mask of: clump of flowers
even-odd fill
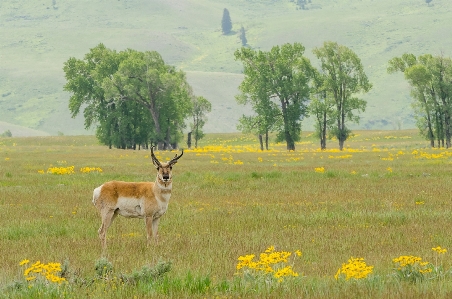
[[[406,280],[412,282],[416,282],[424,280],[424,274],[432,272],[432,265],[426,261],[422,261],[422,257],[410,256],[401,256],[392,260],[396,267],[395,272],[397,277],[402,280]]]
[[[266,282],[276,279],[278,282],[282,282],[286,277],[296,277],[300,275],[294,271],[293,266],[294,259],[290,265],[289,262],[290,257],[296,258],[302,255],[301,251],[297,250],[293,252],[281,251],[276,251],[274,246],[271,246],[259,255],[259,259],[255,260],[255,254],[246,255],[238,257],[238,262],[236,266],[236,269],[241,271],[243,276],[251,276],[256,279],[260,278],[264,278]]]
[[[49,167],[47,171],[47,173],[59,175],[72,174],[74,173],[74,166],[70,166],[66,167]]]
[[[315,170],[315,172],[320,173],[324,173],[325,172],[325,168],[323,167],[317,167],[313,170]]]
[[[84,167],[80,169],[80,172],[85,173],[95,172],[100,173],[104,171],[101,168],[97,167]]]
[[[67,280],[63,277],[60,277],[57,273],[62,271],[61,264],[59,263],[50,263],[44,264],[38,261],[24,269],[24,276],[27,281],[31,281],[41,278],[49,282],[56,283],[61,283]],[[20,266],[29,265],[30,261],[27,259],[20,261]]]
[[[336,280],[343,279],[348,280],[353,278],[357,280],[365,278],[372,273],[374,266],[369,266],[365,263],[364,258],[355,258],[351,257],[348,261],[348,263],[343,263],[334,276]]]
[[[442,248],[439,246],[431,249],[439,254],[438,255],[444,254],[448,251],[446,250],[448,249]]]

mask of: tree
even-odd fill
[[[258,116],[260,116],[259,120],[273,118],[274,123],[276,107],[279,115],[282,121],[280,123],[276,122],[275,125],[280,125],[274,129],[278,132],[277,137],[277,141],[286,140],[287,150],[295,150],[295,142],[299,140],[301,135],[301,120],[306,114],[306,103],[309,96],[309,88],[308,84],[312,67],[308,59],[303,56],[305,48],[299,43],[274,46],[269,52],[256,51],[243,47],[235,52],[235,59],[243,62],[244,68],[244,79],[239,87],[241,93],[238,97],[242,103],[250,103]],[[264,127],[268,127],[268,123],[264,121]]]
[[[336,136],[339,142],[339,147],[342,151],[344,144],[351,132],[346,125],[347,121],[359,123],[359,116],[355,115],[353,111],[364,112],[366,107],[367,102],[356,97],[357,93],[368,92],[373,86],[369,82],[359,58],[353,51],[346,47],[333,42],[325,42],[323,47],[313,49],[314,53],[321,63],[321,69],[324,74],[324,88],[327,93],[331,95],[335,105],[335,124],[331,129],[332,133]]]
[[[10,129],[6,130],[1,134],[0,133],[0,137],[12,137],[12,134],[10,130],[8,130]]]
[[[281,114],[275,104],[276,103],[272,103],[272,107],[265,112],[260,112],[256,110],[257,115],[253,116],[248,116],[242,115],[237,126],[238,130],[245,134],[257,134],[259,140],[260,148],[263,152],[264,149],[264,135],[265,137],[265,149],[268,150],[269,148],[269,132],[273,131],[274,129],[282,126],[281,123],[282,123]],[[273,115],[273,117],[270,116]]]
[[[111,76],[105,79],[102,85],[109,98],[114,98],[120,101],[133,101],[148,109],[152,117],[154,123],[153,142],[157,143],[159,149],[171,149],[171,145],[181,137],[181,131],[185,124],[184,119],[189,116],[191,108],[191,89],[185,78],[185,74],[181,71],[176,71],[174,67],[165,64],[160,54],[154,51],[141,52],[129,49],[123,54],[127,57],[120,64],[117,72]]]
[[[222,31],[224,35],[226,35],[230,33],[232,29],[232,24],[230,16],[228,9],[224,8],[222,20]]]
[[[150,141],[159,145],[159,149],[168,149],[177,145],[177,141],[182,137],[182,129],[191,110],[191,89],[185,79],[185,74],[166,64],[157,52],[140,52],[129,49],[118,53],[106,48],[102,43],[88,52],[83,60],[71,58],[63,65],[67,82],[64,89],[72,93],[69,103],[69,108],[74,118],[84,106],[85,127],[88,128],[97,123],[96,135],[100,141],[107,145],[123,148],[134,148],[138,145],[146,144]]]
[[[242,46],[246,46],[247,44],[247,40],[244,27],[242,26],[241,25],[240,34],[240,41],[241,39]]]
[[[211,104],[208,100],[201,96],[197,97],[193,97],[192,100],[192,113],[191,111],[193,122],[190,126],[191,128],[191,133],[190,131],[187,144],[190,149],[191,145],[191,137],[193,134],[195,141],[195,148],[197,148],[198,140],[204,137],[204,132],[203,134],[202,128],[206,122],[207,117],[206,116],[207,113],[211,112]]]
[[[452,125],[452,59],[441,56],[434,57],[429,54],[422,55],[416,58],[413,54],[404,53],[401,57],[392,58],[389,62],[388,72],[393,73],[399,71],[404,73],[406,79],[412,88],[411,95],[415,101],[412,105],[415,111],[416,123],[422,135],[428,139],[432,147],[435,147],[435,138],[439,147],[445,145],[448,149],[451,145]]]
[[[320,147],[322,150],[326,149],[327,129],[331,127],[334,123],[334,101],[331,96],[327,91],[324,84],[326,79],[324,74],[319,73],[318,71],[313,71],[313,86],[311,90],[311,100],[310,104],[308,108],[310,115],[315,117],[315,121],[314,125],[316,133],[316,135],[320,140]]]

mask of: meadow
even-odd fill
[[[337,151],[337,141],[329,141],[325,151],[319,151],[319,141],[306,132],[294,152],[286,152],[284,144],[270,144],[270,151],[260,152],[256,137],[238,134],[209,134],[200,141],[198,149],[185,150],[184,155],[174,167],[173,191],[168,211],[160,222],[158,244],[147,247],[144,220],[117,217],[107,233],[108,255],[103,259],[97,233],[101,220],[91,202],[93,189],[109,180],[154,181],[156,173],[151,161],[149,151],[109,149],[98,144],[94,136],[70,136],[11,138],[0,138],[0,206],[3,215],[0,219],[0,298],[227,298],[232,297],[279,298],[448,298],[452,293],[452,270],[450,228],[452,224],[450,198],[452,151],[447,149],[433,149],[412,130],[394,131],[358,131],[346,143],[344,152]],[[162,161],[171,159],[176,153],[159,151],[155,154]]]

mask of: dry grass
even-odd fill
[[[109,261],[113,264],[115,273],[129,273],[146,265],[155,265],[159,260],[172,261],[172,269],[168,276],[172,284],[192,273],[196,276],[209,278],[212,285],[233,281],[237,258],[242,255],[261,252],[271,244],[280,250],[301,250],[303,254],[295,269],[304,276],[297,283],[288,284],[268,293],[255,293],[242,289],[208,290],[200,295],[276,297],[282,292],[288,297],[340,297],[348,295],[363,297],[446,297],[452,290],[452,284],[435,280],[413,285],[395,282],[387,277],[393,273],[392,259],[402,255],[415,255],[434,263],[436,254],[431,247],[452,248],[450,236],[451,214],[449,187],[452,178],[450,174],[452,151],[425,148],[427,143],[419,139],[414,131],[374,132],[360,132],[345,144],[350,147],[342,153],[330,149],[338,147],[334,142],[328,143],[329,151],[317,151],[317,141],[306,135],[295,152],[286,152],[282,144],[273,144],[270,152],[259,152],[254,138],[237,134],[209,135],[200,146],[212,145],[208,151],[187,151],[174,168],[174,190],[168,212],[162,219],[159,230],[160,244],[146,249],[144,221],[118,217],[108,231]],[[100,258],[101,248],[97,235],[100,219],[91,203],[92,189],[111,179],[133,181],[154,180],[156,174],[147,151],[116,150],[97,145],[94,137],[0,138],[0,205],[3,216],[0,221],[1,287],[24,279],[18,263],[24,259],[47,262],[68,260],[79,277],[95,276],[94,263]],[[333,278],[336,270],[352,256],[365,258],[367,265],[374,265],[373,278],[365,283],[338,283]],[[92,287],[70,288],[69,297],[111,296],[142,296],[163,294],[149,289],[136,289],[125,286],[115,292],[107,288],[104,293]],[[52,166],[73,166],[76,173],[68,175],[56,175],[37,173]],[[102,168],[103,173],[82,173],[78,170],[85,166]],[[452,265],[447,252],[440,262],[447,271]],[[185,291],[176,289],[165,293],[170,297],[180,297]],[[158,157],[163,160],[170,159],[175,153],[158,152]],[[438,155],[421,157],[421,152]],[[324,166],[323,174],[314,170]],[[16,297],[27,296],[19,292]]]

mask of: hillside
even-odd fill
[[[120,50],[131,48],[139,50],[155,50],[161,53],[166,62],[186,71],[188,79],[197,95],[202,95],[212,102],[213,109],[206,127],[206,132],[234,132],[240,114],[249,113],[249,109],[236,105],[234,96],[241,81],[241,64],[233,60],[233,53],[241,44],[236,34],[222,35],[220,30],[223,8],[229,9],[235,33],[244,25],[249,46],[255,49],[268,50],[276,44],[300,42],[306,47],[306,55],[316,64],[311,49],[321,46],[324,41],[331,40],[347,46],[358,54],[374,87],[371,92],[362,97],[369,102],[367,110],[363,115],[358,129],[381,129],[414,128],[414,122],[410,105],[409,89],[401,74],[390,75],[386,73],[387,61],[406,52],[452,56],[452,41],[449,37],[452,30],[452,2],[448,0],[433,0],[429,6],[422,0],[361,0],[312,0],[305,10],[298,9],[290,0],[230,0],[226,1],[210,0],[125,0],[111,1],[39,0],[35,1],[1,0],[0,8],[0,121],[56,135],[59,131],[69,135],[93,133],[83,130],[83,116],[71,120],[67,107],[69,95],[62,90],[64,83],[63,63],[70,57],[82,58],[91,48],[102,42],[109,48]],[[305,128],[311,127],[307,121]]]

